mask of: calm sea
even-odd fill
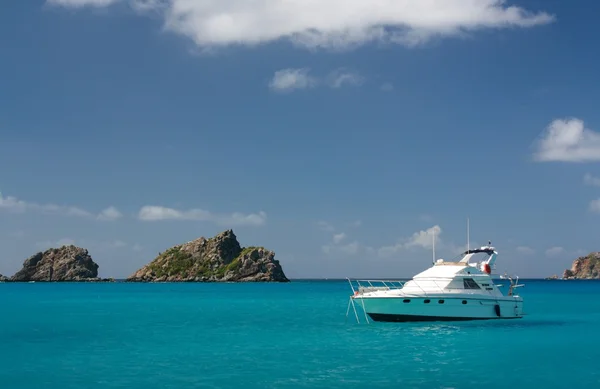
[[[352,314],[346,322],[346,311],[350,289],[346,281],[297,281],[287,284],[0,284],[0,388],[13,389],[130,388],[383,388],[541,388],[600,387],[600,336],[600,282],[523,280],[526,286],[518,290],[525,299],[526,318],[519,320],[455,323],[357,323]]]

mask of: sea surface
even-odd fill
[[[525,300],[526,317],[519,320],[443,323],[364,323],[358,324],[353,312],[346,318],[350,289],[347,281],[320,281],[296,280],[288,284],[139,284],[117,283],[88,284],[28,283],[22,284],[0,283],[0,389],[157,388],[444,388],[600,388],[600,282],[523,280],[525,287],[518,290]]]

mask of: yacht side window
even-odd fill
[[[477,283],[471,278],[465,278],[463,279],[464,289],[481,289]]]

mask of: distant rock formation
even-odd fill
[[[38,281],[47,282],[84,281],[101,281],[97,278],[99,266],[94,262],[86,249],[71,245],[56,248],[52,248],[43,252],[39,252],[24,261],[23,268],[12,277],[9,281],[18,282]]]
[[[262,247],[254,247],[242,248],[232,230],[227,230],[209,239],[202,237],[187,243],[175,246],[160,254],[151,262],[131,275],[127,280],[131,282],[289,282],[278,260],[274,259],[275,253]]]
[[[586,256],[580,257],[575,260],[572,265],[572,268],[564,271],[563,275],[563,279],[600,279],[600,252],[592,252]]]
[[[1,273],[0,276],[0,282],[5,282],[9,281],[9,278],[4,276]]]

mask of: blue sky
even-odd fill
[[[172,245],[232,228],[243,245],[262,245],[274,250],[289,277],[408,277],[430,265],[432,233],[437,231],[436,257],[452,258],[466,246],[466,218],[470,219],[472,245],[491,242],[500,252],[496,270],[535,278],[563,272],[577,256],[599,249],[596,229],[600,222],[600,128],[598,78],[600,57],[593,37],[599,34],[595,21],[600,5],[593,1],[523,0],[380,1],[377,7],[363,0],[307,2],[213,0],[27,0],[5,3],[0,14],[0,140],[0,274],[11,275],[35,252],[69,242],[88,248],[103,277],[126,277]]]

